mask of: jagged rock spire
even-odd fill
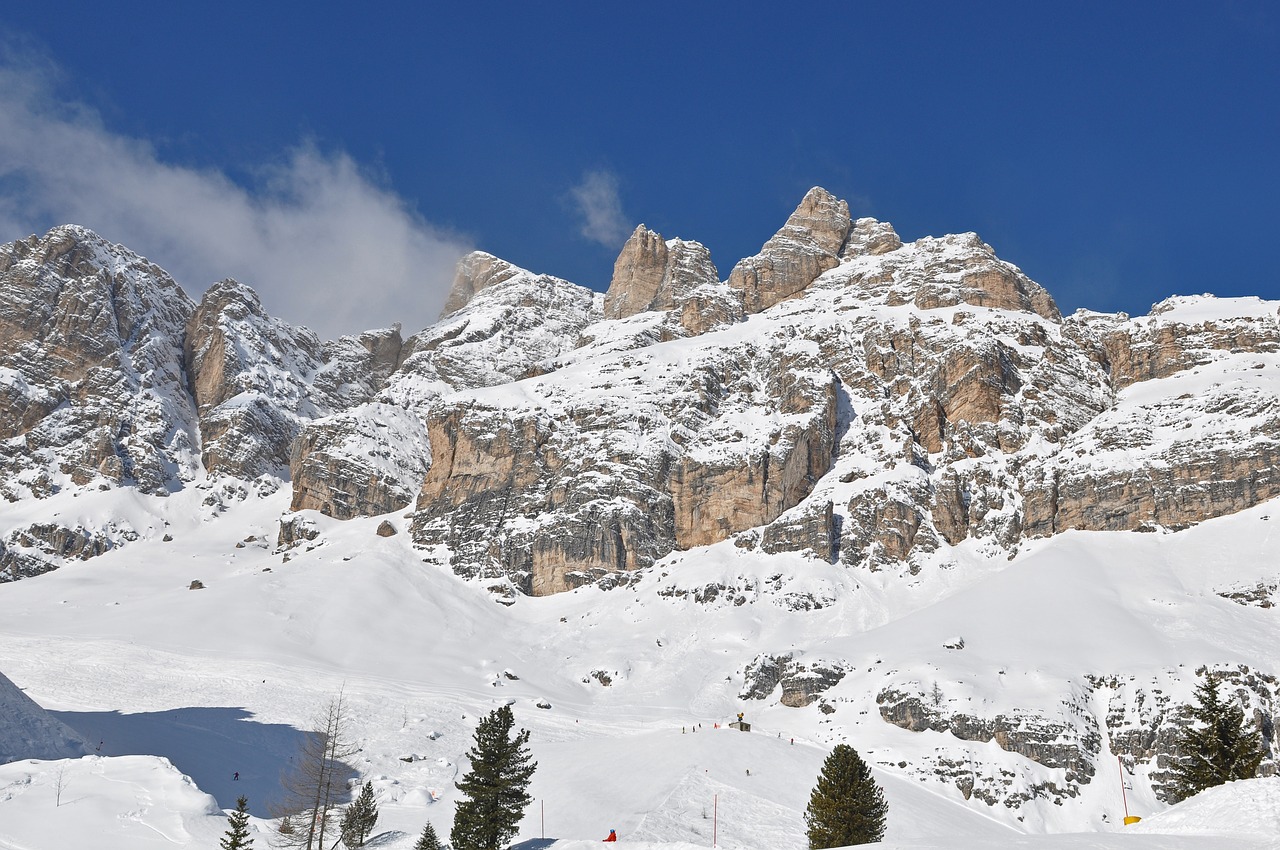
[[[848,204],[821,187],[814,187],[809,191],[781,229],[768,240],[757,255],[743,259],[735,266],[728,280],[729,286],[742,294],[745,310],[749,313],[759,312],[802,291],[820,275],[839,264],[839,255],[848,237],[851,223]]]
[[[718,273],[705,246],[698,243],[675,239],[667,241],[641,223],[626,242],[615,263],[613,278],[604,302],[605,318],[621,318],[648,310],[667,310],[677,306],[699,285],[718,283]]]

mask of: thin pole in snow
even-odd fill
[[[1123,763],[1119,754],[1117,754],[1117,761],[1120,772],[1122,799],[1125,817],[1127,819],[1129,815],[1127,807],[1127,798],[1125,794],[1125,784]]]
[[[541,836],[545,841],[545,800],[540,801],[541,805]]]
[[[718,794],[713,795],[713,847],[718,847]]]

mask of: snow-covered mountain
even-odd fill
[[[262,730],[306,727],[309,705],[344,682],[361,707],[362,772],[405,823],[404,847],[425,817],[447,834],[451,781],[476,712],[511,698],[544,746],[540,793],[549,801],[597,800],[622,809],[615,824],[576,814],[557,835],[587,837],[610,825],[635,838],[701,843],[701,798],[736,798],[758,820],[724,846],[802,846],[798,819],[825,746],[848,739],[872,761],[916,826],[890,825],[894,841],[923,840],[942,832],[1105,830],[1118,823],[1118,798],[1151,813],[1167,806],[1166,769],[1198,669],[1220,670],[1271,744],[1276,706],[1277,570],[1269,506],[1280,485],[1280,302],[1172,297],[1143,318],[1082,312],[1063,318],[1049,294],[972,233],[903,243],[887,223],[851,217],[846,203],[815,187],[774,237],[722,279],[704,246],[638,228],[622,249],[606,295],[475,252],[463,260],[442,319],[405,340],[396,326],[327,342],[266,313],[251,287],[223,280],[194,303],[162,269],[82,228],[66,226],[0,249],[0,581],[0,670],[53,706],[84,739],[130,742],[107,753],[162,755],[228,807],[238,787],[266,797],[289,735]],[[588,765],[603,758],[638,760],[629,798]],[[724,740],[713,724],[746,710],[764,736]],[[743,784],[717,764],[775,777]],[[263,745],[213,753],[242,734]],[[238,758],[250,787],[227,784]]]

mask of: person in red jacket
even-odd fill
[[[611,829],[609,833],[608,837],[603,840],[605,842],[616,842],[617,838],[616,831]]]

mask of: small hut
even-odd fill
[[[729,727],[743,732],[749,732],[751,728],[750,724],[744,721],[744,714],[740,712],[737,716],[737,721],[729,723]]]

